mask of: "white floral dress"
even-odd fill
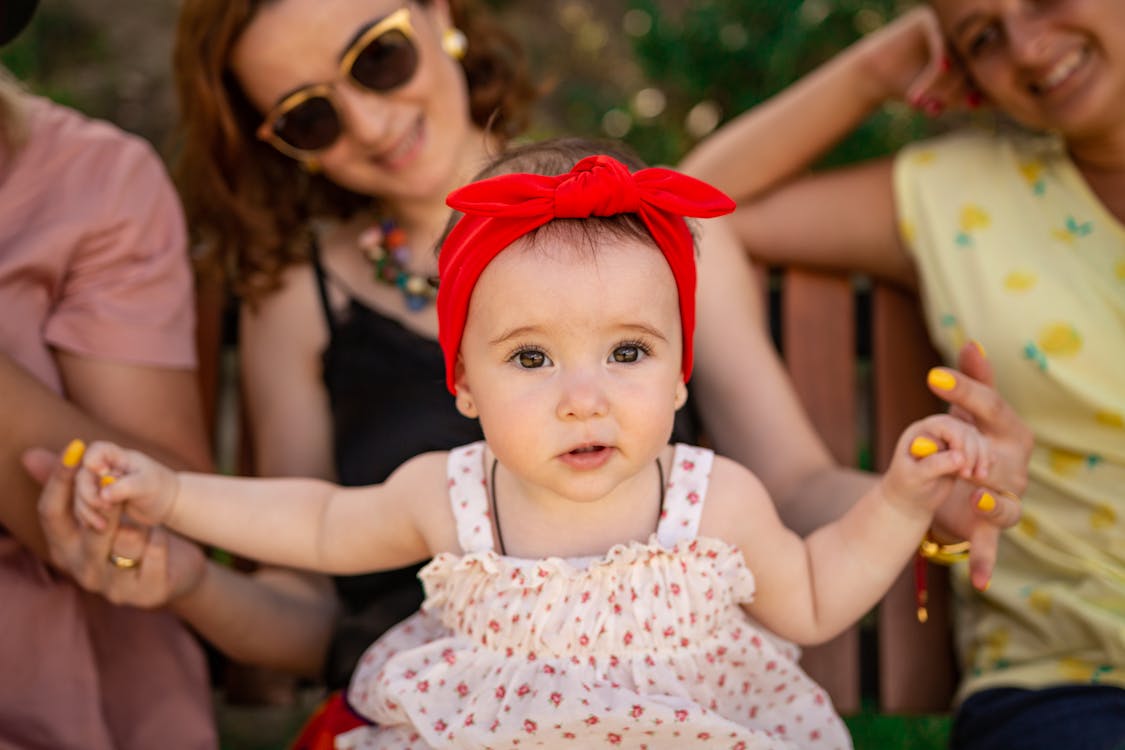
[[[667,482],[665,503],[657,531],[648,542],[617,545],[601,558],[524,560],[498,555],[494,550],[481,442],[452,450],[448,465],[450,496],[464,555],[440,554],[419,573],[428,596],[421,611],[384,635],[363,656],[348,691],[348,703],[374,724],[337,737],[340,750],[387,748],[627,747],[632,748],[851,748],[849,736],[825,692],[796,666],[797,648],[755,626],[739,605],[754,596],[754,579],[736,548],[715,539],[696,537],[713,456],[710,451],[678,444]]]

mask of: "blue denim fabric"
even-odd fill
[[[984,690],[969,697],[955,714],[950,743],[951,750],[1125,750],[1125,689],[1101,685],[1070,685],[1035,690],[1008,688]]]

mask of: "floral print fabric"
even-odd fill
[[[903,151],[895,162],[895,193],[903,239],[915,259],[931,337],[947,362],[954,363],[961,344],[970,339],[981,342],[994,369],[998,390],[1031,428],[1035,438],[1020,524],[1003,534],[991,587],[984,593],[971,590],[964,564],[954,571],[958,642],[965,678],[959,695],[998,686],[1036,687],[1072,683],[1125,685],[1125,226],[1099,202],[1056,137],[964,132],[917,144]]]
[[[647,543],[621,544],[594,560],[520,560],[494,552],[481,443],[450,452],[449,491],[464,555],[439,554],[420,574],[428,594],[422,612],[385,634],[361,660],[348,695],[351,705],[377,725],[356,730],[337,741],[340,748],[500,748],[517,747],[742,748],[848,748],[851,743],[827,696],[796,666],[797,649],[755,626],[739,605],[754,597],[754,580],[737,549],[716,539],[696,538],[712,457],[711,451],[677,445],[659,528]]]

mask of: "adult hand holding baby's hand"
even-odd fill
[[[1000,533],[1018,522],[1021,514],[1019,496],[1027,486],[1027,469],[1033,442],[1032,432],[995,389],[992,368],[981,347],[975,341],[964,344],[959,354],[958,371],[942,368],[932,370],[927,381],[931,391],[951,404],[950,414],[975,426],[989,439],[993,460],[987,477],[961,487],[951,502],[945,503],[937,512],[934,525],[935,535],[943,542],[966,540],[970,542],[970,574],[973,585],[980,590],[986,587],[995,564]]]
[[[137,522],[153,526],[161,525],[170,517],[178,491],[178,477],[173,471],[138,451],[128,450],[109,442],[94,442],[86,451],[82,465],[75,477],[75,511],[81,524],[103,531],[107,523],[105,514],[120,506]]]
[[[908,427],[900,437],[890,466],[884,476],[883,481],[887,496],[908,512],[920,511],[931,514],[949,498],[958,479],[977,481],[987,476],[992,460],[989,442],[973,425],[949,415],[938,414],[918,421]]]
[[[119,527],[120,511],[117,507],[106,514],[106,527],[100,531],[77,524],[73,507],[74,478],[80,469],[79,465],[84,447],[80,441],[75,441],[62,459],[49,451],[38,449],[27,452],[22,459],[28,473],[43,484],[38,506],[40,522],[47,540],[52,563],[70,576],[86,590],[103,596],[113,603],[148,608],[165,605],[200,585],[205,571],[205,558],[200,546],[160,527],[151,528],[137,526]],[[124,568],[111,562],[115,556],[136,561],[136,565]]]

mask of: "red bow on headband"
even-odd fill
[[[693,237],[683,217],[709,218],[732,212],[736,204],[719,190],[699,180],[665,168],[647,168],[631,174],[625,166],[610,156],[600,155],[582,158],[568,174],[549,176],[522,173],[501,175],[472,183],[450,193],[446,204],[465,214],[447,235],[439,255],[440,281],[436,304],[439,323],[439,340],[445,359],[447,387],[455,394],[455,365],[472,292],[481,273],[497,254],[524,235],[556,218],[589,218],[634,213],[640,217],[671,267],[677,285],[683,333],[683,372],[685,381],[691,376],[696,276]]]

